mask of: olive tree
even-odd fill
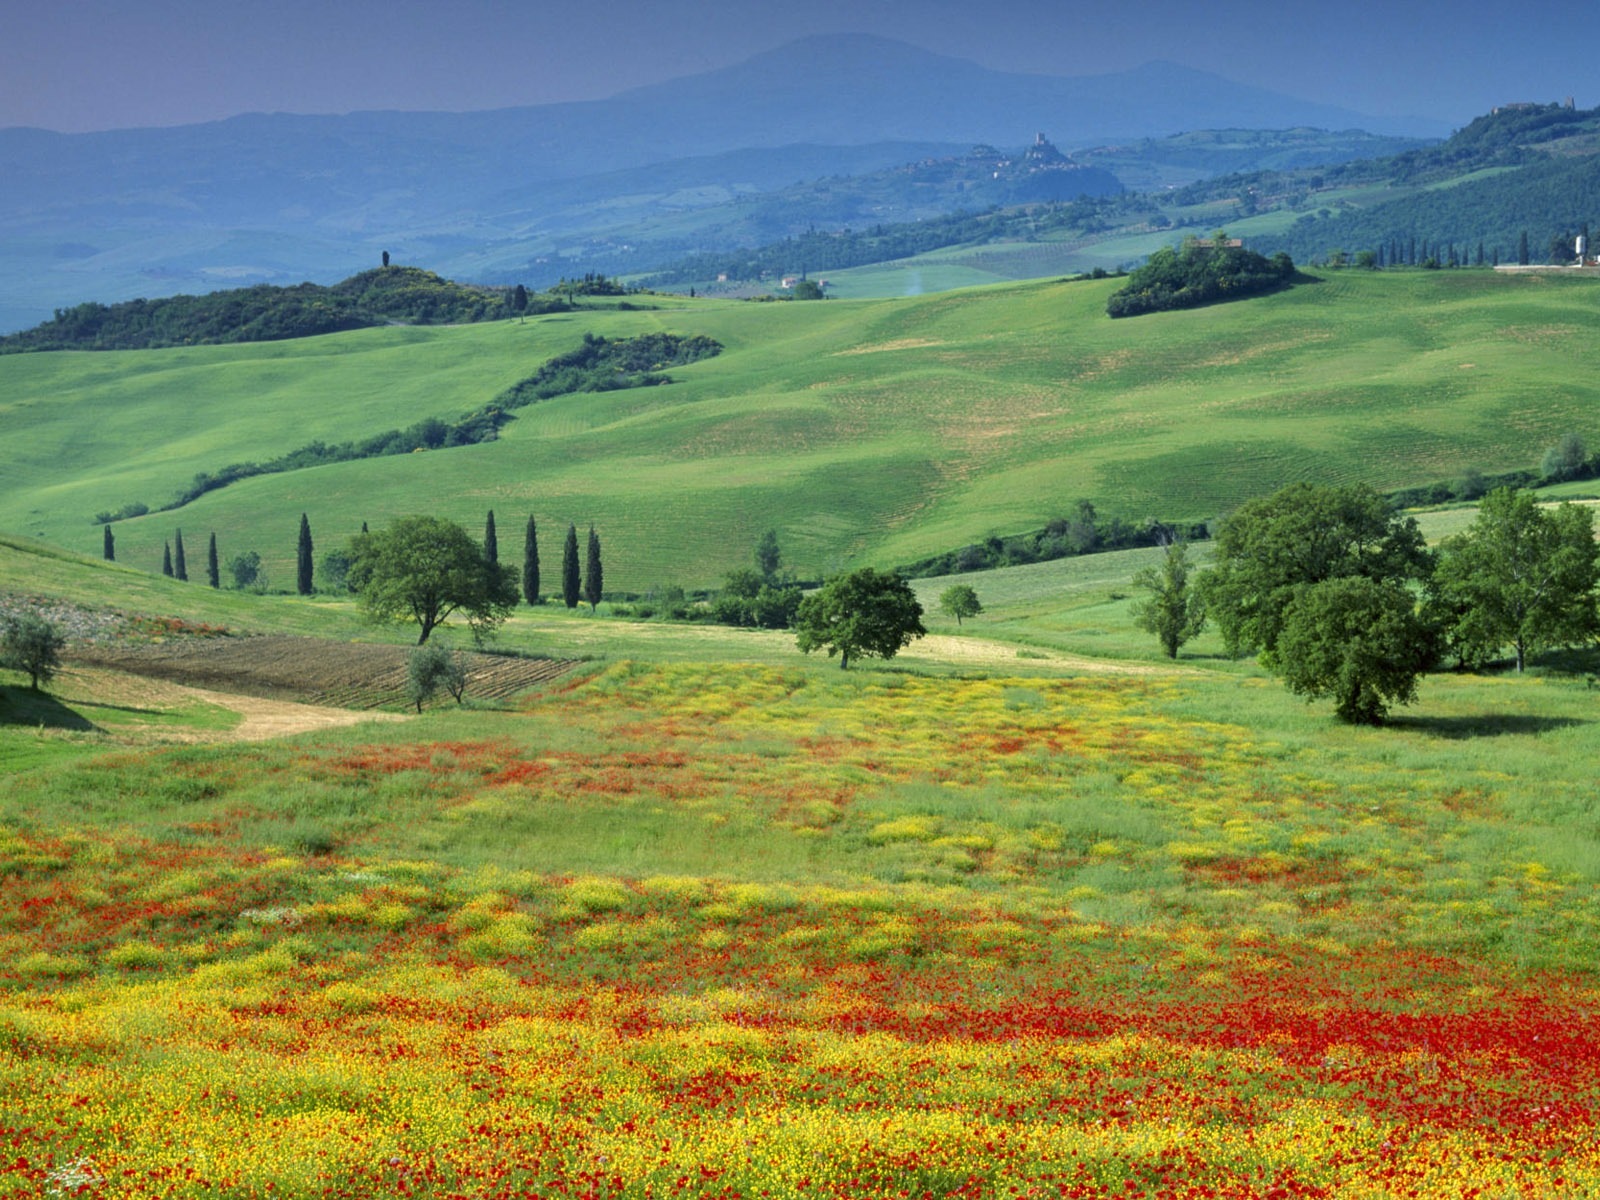
[[[407,694],[420,715],[425,701],[433,697],[441,686],[452,695],[459,705],[462,701],[467,681],[465,665],[459,652],[453,652],[438,643],[417,646],[408,657]]]
[[[458,612],[464,615],[476,640],[490,633],[514,608],[518,598],[514,580],[506,570],[485,560],[481,547],[457,524],[434,516],[402,517],[376,533],[360,535],[352,541],[349,580],[365,615],[373,621],[414,621],[419,627],[418,646],[426,643],[431,633]]]
[[[49,682],[60,664],[60,655],[65,646],[65,638],[53,622],[33,613],[27,613],[8,619],[0,629],[0,665],[29,675],[31,689],[39,691],[41,682]]]

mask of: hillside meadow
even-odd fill
[[[608,588],[639,592],[668,582],[703,587],[746,561],[759,533],[776,527],[789,565],[811,579],[857,562],[900,563],[998,533],[1035,529],[1087,498],[1109,515],[1201,520],[1298,478],[1389,487],[1529,465],[1565,431],[1600,440],[1593,418],[1596,386],[1582,356],[1600,297],[1588,281],[1461,272],[1328,273],[1280,295],[1212,308],[1111,322],[1103,306],[1116,281],[1035,282],[900,299],[771,304],[644,297],[650,311],[605,309],[456,328],[391,328],[262,345],[134,352],[15,355],[0,359],[0,527],[98,554],[97,512],[164,503],[198,472],[279,455],[314,440],[343,441],[475,408],[590,332],[615,337],[653,331],[711,335],[727,347],[720,357],[673,370],[670,387],[559,398],[520,411],[494,443],[355,462],[243,481],[175,511],[115,523],[119,561],[156,571],[164,542],[182,528],[192,570],[214,531],[224,560],[250,548],[262,554],[271,587],[288,586],[299,514],[307,512],[321,551],[361,527],[424,509],[481,531],[485,510],[497,512],[503,558],[520,559],[522,523],[534,514],[548,573],[567,523],[597,526],[605,544]]]
[[[521,697],[243,742],[236,701],[70,667],[44,697],[0,671],[0,1160],[9,1195],[118,1197],[1226,1197],[1585,1196],[1598,1191],[1600,830],[1590,775],[1600,753],[1592,687],[1550,665],[1522,677],[1433,675],[1386,729],[1347,728],[1203,637],[1170,664],[1128,619],[1129,577],[1153,552],[1133,551],[970,575],[987,611],[961,626],[930,612],[931,636],[895,660],[851,669],[798,655],[789,636],[524,609],[503,631],[506,647],[588,660]],[[406,630],[363,631],[348,601],[212,592],[10,537],[0,540],[0,591],[147,614],[128,636],[158,645],[202,630],[406,638]],[[917,581],[925,604],[951,580]]]

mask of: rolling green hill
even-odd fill
[[[267,344],[142,351],[8,356],[0,360],[0,527],[94,554],[101,544],[94,513],[164,503],[202,470],[469,411],[593,333],[615,337],[655,331],[713,336],[727,348],[719,357],[672,370],[674,384],[640,391],[562,397],[519,412],[494,443],[333,465],[243,481],[173,511],[116,523],[118,562],[157,570],[163,541],[183,529],[193,571],[213,530],[224,558],[257,549],[276,587],[290,583],[299,513],[308,512],[320,554],[360,527],[413,511],[434,511],[481,531],[485,509],[497,511],[504,559],[518,559],[525,515],[538,518],[546,573],[554,572],[564,525],[595,523],[604,540],[608,587],[639,591],[660,583],[707,584],[746,562],[762,529],[777,527],[788,564],[812,578],[855,561],[889,566],[999,533],[1035,528],[1087,497],[1109,516],[1204,519],[1292,480],[1366,481],[1380,488],[1529,465],[1566,430],[1597,443],[1596,385],[1579,352],[1594,332],[1599,294],[1587,280],[1458,273],[1334,273],[1284,294],[1217,307],[1112,322],[1103,311],[1115,281],[1013,285],[898,300],[785,304],[658,300],[655,311],[592,311],[452,328],[386,328]]]

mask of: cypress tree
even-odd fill
[[[1530,254],[1527,230],[1523,230],[1520,235],[1518,246],[1518,265],[1528,265],[1530,260]]]
[[[211,532],[209,539],[207,559],[207,574],[209,586],[215,589],[220,587],[220,575],[218,554],[215,533]]]
[[[487,514],[483,546],[485,561],[491,565],[498,565],[498,552],[497,537],[493,510],[489,510]]]
[[[596,610],[599,601],[603,595],[603,575],[600,540],[592,524],[588,533],[584,587],[584,598],[590,603],[592,612]]]
[[[115,561],[114,535],[110,524],[106,524],[103,531],[103,557],[105,561]]]
[[[368,534],[369,532],[368,525],[367,521],[363,520],[361,528],[361,534]]]
[[[297,590],[300,595],[310,595],[313,590],[313,542],[307,515],[303,513],[301,518],[298,541],[297,562]]]
[[[577,607],[580,595],[580,570],[579,566],[577,537],[575,525],[569,524],[563,551],[562,573],[563,599],[568,610]]]
[[[526,525],[522,577],[524,598],[531,607],[540,604],[539,590],[540,586],[537,538],[535,519],[531,514]]]
[[[171,546],[169,542],[164,542],[164,547],[162,565],[162,572],[164,576],[173,577],[173,567],[171,550]]]
[[[181,581],[187,581],[186,557],[181,532],[181,528],[176,531],[174,562],[174,573],[176,578]]]

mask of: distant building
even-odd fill
[[[791,275],[782,277],[780,287],[786,290],[791,289],[799,282],[800,276]]]

